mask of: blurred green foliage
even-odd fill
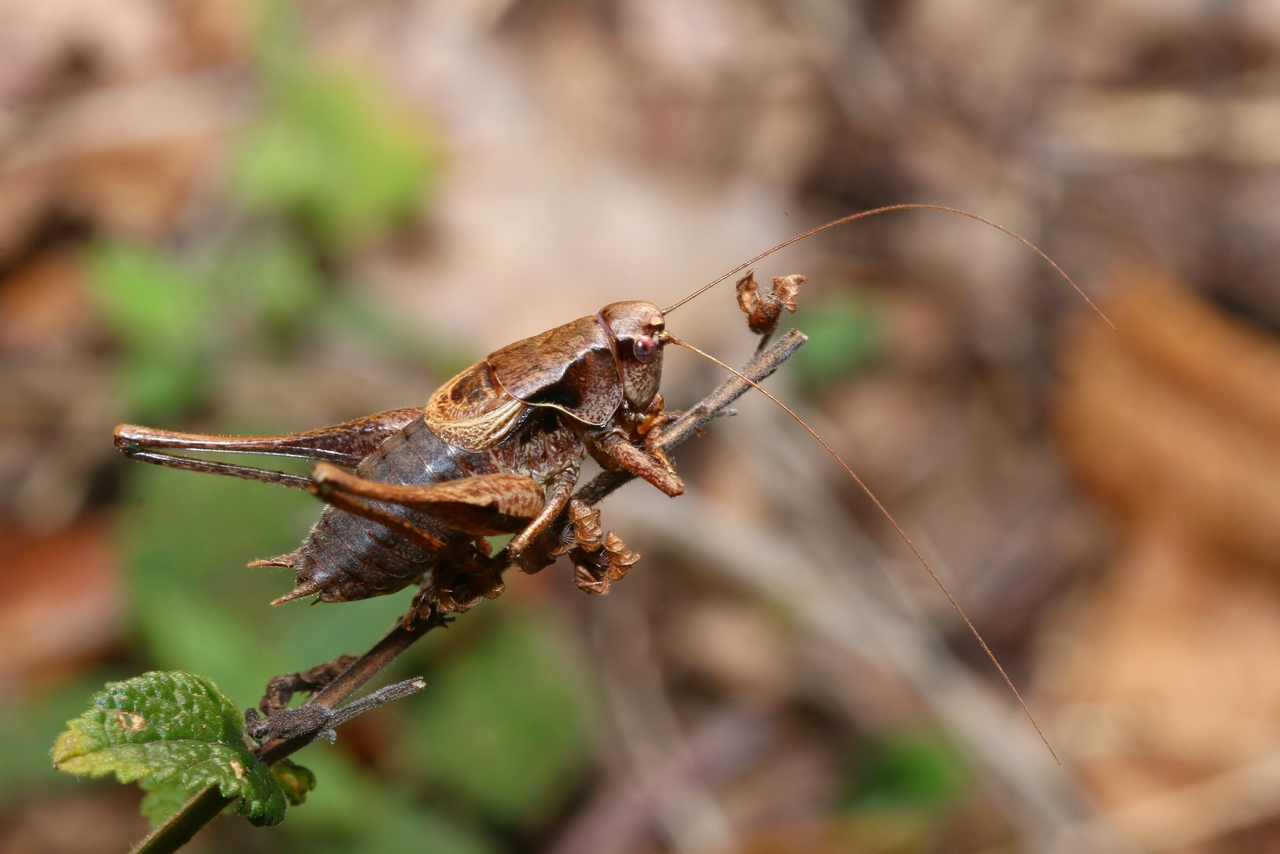
[[[91,269],[95,298],[102,313],[123,347],[122,380],[130,408],[143,421],[188,408],[201,398],[209,372],[208,359],[213,343],[213,331],[205,316],[210,299],[191,273],[176,260],[147,248],[106,242],[93,253]]]
[[[299,237],[283,227],[259,224],[238,234],[228,251],[216,253],[201,266],[205,289],[216,301],[224,337],[221,342],[224,347],[256,339],[267,344],[267,350],[275,350],[282,339],[288,343],[296,329],[314,309],[330,298],[319,264]]]
[[[75,779],[51,772],[50,747],[68,722],[84,710],[86,698],[101,688],[104,683],[123,675],[114,671],[101,669],[88,672],[74,679],[44,690],[32,690],[21,696],[9,696],[0,707],[0,798],[8,799],[40,788],[71,785]]]
[[[409,220],[422,203],[432,158],[425,134],[386,105],[385,98],[358,77],[330,71],[300,69],[279,75],[269,88],[272,108],[244,137],[235,164],[236,185],[243,202],[252,211],[284,211],[297,218],[329,249],[342,250],[356,247],[390,225]]]
[[[411,219],[426,201],[438,160],[433,142],[419,124],[393,105],[380,87],[352,72],[320,66],[304,50],[293,6],[281,0],[261,0],[257,5],[259,64],[267,107],[242,139],[233,163],[234,185],[243,204],[253,212],[284,213],[299,222],[325,253],[356,248],[387,229]]]
[[[440,789],[466,798],[504,826],[535,827],[561,805],[587,767],[591,756],[594,709],[585,663],[569,629],[546,612],[538,615],[515,613],[497,622],[489,632],[439,673],[417,704],[405,746],[415,772]]]
[[[100,243],[90,258],[94,299],[122,347],[121,381],[133,417],[145,421],[161,420],[194,407],[204,399],[221,363],[232,351],[251,349],[277,350],[322,296],[322,284],[315,262],[287,232],[267,229],[244,237],[229,251],[192,262],[152,248],[111,241]]]
[[[91,253],[90,266],[97,304],[122,348],[122,382],[133,419],[156,421],[178,415],[203,403],[228,354],[286,355],[304,327],[351,315],[350,301],[341,296],[332,258],[361,247],[411,220],[426,202],[439,161],[428,133],[370,81],[352,72],[319,66],[301,46],[291,5],[280,0],[259,3],[259,68],[264,97],[262,110],[234,148],[231,159],[230,228],[202,235],[179,250],[102,240]],[[355,322],[357,333],[370,324]]]
[[[307,766],[314,771],[319,781],[306,806],[291,812],[289,821],[276,830],[269,831],[273,850],[301,850],[313,854],[398,854],[410,851],[426,854],[496,854],[503,849],[478,825],[461,820],[445,810],[415,799],[402,781],[379,774],[377,778],[358,768],[337,751],[323,744],[309,748],[305,755]]]
[[[846,807],[857,810],[896,809],[935,810],[952,807],[963,794],[969,777],[962,757],[940,732],[918,733],[903,733],[868,743],[854,762],[843,801]]]
[[[813,390],[841,379],[863,368],[875,358],[882,345],[878,313],[874,305],[865,300],[842,295],[834,298],[819,298],[804,307],[801,328],[809,338],[809,343],[790,360],[791,369],[804,387]]]

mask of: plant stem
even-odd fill
[[[198,831],[210,822],[224,809],[232,803],[234,799],[224,797],[215,785],[196,791],[175,813],[131,850],[131,854],[171,854],[192,839]]]
[[[415,620],[411,612],[400,619],[394,628],[332,682],[309,698],[308,703],[336,708],[370,679],[443,621]],[[130,854],[173,854],[234,800],[221,795],[215,786],[198,791],[175,813],[136,846]],[[710,394],[663,430],[662,449],[668,451],[695,435],[751,387],[735,375],[725,381]],[[791,330],[770,347],[756,353],[741,372],[755,382],[763,381],[805,344],[808,338],[796,330]],[[636,476],[629,473],[605,471],[577,491],[576,497],[593,506]],[[256,752],[259,760],[272,764],[292,754],[314,740],[316,733],[288,739],[274,739],[263,744]]]

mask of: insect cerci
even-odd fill
[[[649,301],[614,302],[594,313],[501,348],[445,383],[424,405],[382,413],[305,433],[259,437],[222,437],[120,425],[114,442],[129,457],[170,467],[233,476],[305,489],[327,504],[320,517],[298,549],[251,565],[289,567],[296,574],[296,586],[275,603],[313,596],[324,602],[344,602],[392,593],[416,584],[420,589],[416,605],[440,615],[463,610],[502,591],[501,571],[513,564],[534,572],[561,554],[569,556],[578,588],[602,594],[640,558],[614,534],[601,531],[598,511],[571,497],[588,453],[606,469],[633,473],[669,496],[680,496],[685,486],[661,448],[662,427],[671,420],[660,393],[664,348],[673,343],[708,356],[667,331],[667,316],[684,303],[777,250],[829,227],[890,210],[926,208],[961,214],[1009,232],[973,214],[927,205],[896,205],[838,219],[768,250],[664,310]],[[756,333],[771,333],[783,308],[794,312],[801,276],[775,279],[773,292],[761,293],[749,273],[738,282],[739,303]],[[300,457],[316,462],[309,477],[175,455],[174,450],[246,453]],[[885,514],[963,618],[963,612],[902,529],[848,465],[801,420],[787,409],[831,454]],[[509,544],[495,556],[486,537],[513,534]],[[1013,235],[1066,275],[1027,241]]]

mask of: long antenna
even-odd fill
[[[758,390],[789,415],[821,445],[851,477],[887,519],[929,574],[967,626],[1016,698],[1022,709],[1056,762],[1060,765],[1060,760],[1012,681],[994,654],[952,594],[904,530],[870,489],[832,447],[789,407],[758,384],[732,367],[702,350],[664,331],[658,334],[663,342],[678,345],[696,353],[720,366]]]
[[[1013,238],[1033,251],[1061,275],[1089,306],[1114,331],[1118,331],[1113,323],[1092,300],[1057,263],[1030,241],[1006,228],[981,216],[963,210],[939,205],[919,203],[906,203],[880,207],[846,216],[817,227],[783,242],[741,264],[662,311],[667,314],[700,295],[711,288],[768,256],[794,243],[831,228],[857,220],[889,212],[903,210],[931,210],[952,213],[983,223]]]

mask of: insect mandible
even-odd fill
[[[313,596],[322,602],[345,602],[393,593],[417,583],[421,590],[415,603],[441,614],[464,610],[503,591],[502,570],[513,563],[533,572],[561,553],[571,558],[578,588],[602,594],[639,559],[614,533],[603,534],[598,512],[571,497],[588,453],[606,469],[631,472],[673,498],[683,493],[684,485],[660,447],[661,427],[671,420],[659,390],[665,346],[676,343],[737,372],[668,332],[665,319],[671,311],[779,249],[831,227],[892,210],[936,209],[972,218],[1007,233],[1043,257],[1102,315],[1059,266],[1025,239],[977,215],[937,205],[903,204],[869,210],[830,222],[767,250],[667,308],[645,301],[614,302],[595,313],[501,348],[445,383],[423,406],[395,410],[304,433],[257,437],[226,437],[121,425],[115,429],[115,445],[128,457],[169,467],[232,476],[308,490],[327,504],[321,516],[296,551],[249,564],[292,568],[297,586],[272,604]],[[770,332],[782,308],[794,311],[800,275],[775,280],[775,293],[760,296],[749,274],[739,282],[739,301],[754,332]],[[1026,710],[1025,704],[972,623],[897,522],[838,454],[784,404],[739,374],[795,418],[839,463],[885,515],[961,616]],[[298,457],[316,462],[310,477],[171,454],[174,450],[244,453]],[[514,535],[502,553],[493,556],[487,536]]]

